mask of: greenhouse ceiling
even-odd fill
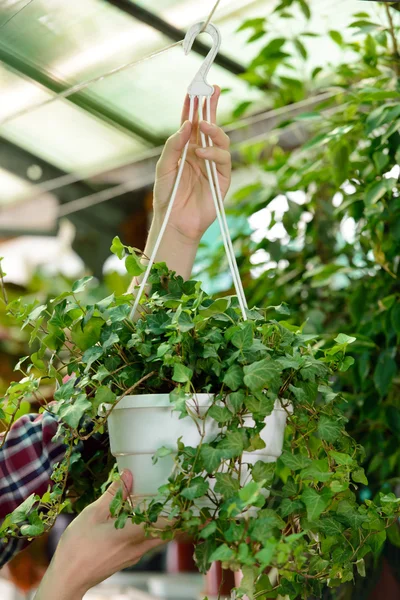
[[[43,195],[50,191],[58,202],[63,203],[92,193],[111,181],[107,173],[132,163],[145,164],[147,156],[156,157],[158,148],[179,123],[181,107],[187,86],[208,49],[200,42],[187,57],[179,45],[147,61],[120,69],[183,38],[190,25],[207,17],[215,4],[215,0],[68,0],[3,0],[0,4],[0,181],[2,212],[14,204],[39,198],[37,185],[56,179],[64,185],[44,187]],[[223,42],[217,64],[213,67],[212,80],[228,91],[222,96],[220,121],[225,124],[232,123],[232,111],[244,98],[253,100],[252,111],[259,114],[268,109],[268,100],[263,92],[249,88],[240,75],[260,48],[260,44],[247,44],[246,32],[236,33],[244,20],[265,15],[267,5],[273,6],[273,0],[221,0],[212,21],[221,28]],[[315,16],[311,27],[321,32],[347,24],[350,14],[366,6],[357,0],[313,0]],[[57,97],[71,87],[93,79],[97,80],[68,97]],[[316,62],[321,61],[321,42],[310,40]],[[72,197],[62,179],[65,175],[74,187]],[[142,186],[139,180],[127,187],[133,190]],[[281,23],[283,34],[288,23]],[[100,78],[116,69],[115,74]]]

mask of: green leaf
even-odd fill
[[[238,365],[234,364],[229,368],[224,377],[223,381],[232,391],[236,391],[243,383],[243,369]]]
[[[366,478],[364,469],[360,467],[360,468],[352,472],[352,478],[354,482],[363,484],[364,485],[368,485],[368,479]]]
[[[393,379],[397,371],[397,365],[395,360],[396,352],[396,348],[389,348],[380,353],[377,364],[375,369],[373,378],[375,386],[381,397],[385,397],[391,387]]]
[[[347,500],[343,500],[338,504],[337,509],[337,517],[346,524],[354,529],[358,529],[364,523],[367,518],[365,515],[359,513],[353,505]]]
[[[245,398],[245,393],[243,390],[239,390],[239,391],[231,393],[229,396],[229,403],[233,409],[236,415],[243,407]]]
[[[350,466],[354,463],[354,459],[349,455],[347,454],[334,451],[330,451],[329,454],[335,461],[338,465],[343,465]]]
[[[220,456],[226,459],[236,458],[242,454],[243,450],[243,439],[242,435],[238,432],[228,432],[225,438],[221,440],[218,444],[218,449],[220,452]]]
[[[210,562],[224,561],[228,561],[233,559],[235,555],[232,549],[230,548],[225,544],[219,546],[212,554],[210,558]]]
[[[9,521],[13,524],[18,524],[27,520],[30,513],[35,503],[39,498],[36,494],[32,494],[15,509],[11,515],[11,520]]]
[[[235,496],[239,489],[239,480],[235,479],[227,473],[216,473],[215,477],[216,481],[215,488],[215,492],[220,494],[227,500]]]
[[[251,323],[247,322],[243,327],[243,328],[236,332],[231,338],[231,342],[234,346],[242,351],[247,350],[252,347],[253,341],[253,328]]]
[[[278,365],[270,359],[264,359],[244,367],[244,375],[245,373],[244,381],[245,385],[252,391],[261,391],[270,385],[276,383],[280,378],[280,370]]]
[[[122,485],[117,491],[111,502],[109,507],[110,513],[112,517],[117,517],[123,507],[124,502],[123,498],[122,489]]]
[[[209,485],[208,481],[206,481],[201,477],[196,477],[191,481],[189,486],[181,492],[181,496],[189,500],[193,500],[201,497],[205,495],[209,489]]]
[[[305,480],[310,479],[314,480],[318,482],[325,482],[329,480],[333,475],[333,473],[329,471],[329,465],[327,459],[322,459],[320,460],[313,460],[311,464],[301,471],[300,475],[301,479]]]
[[[252,476],[254,481],[259,482],[265,482],[265,486],[270,486],[274,478],[276,463],[274,462],[269,463],[259,460],[253,465],[252,470]]]
[[[193,371],[189,368],[179,363],[175,363],[174,365],[174,369],[173,373],[172,380],[181,383],[185,383],[190,381],[193,375]]]
[[[124,512],[123,512],[116,518],[115,523],[115,528],[118,529],[123,529],[129,517],[128,513]]]
[[[304,504],[299,500],[293,500],[289,498],[284,498],[281,502],[279,506],[279,514],[284,518],[294,513],[298,513],[304,509]]]
[[[343,37],[339,31],[333,30],[328,31],[329,35],[334,42],[341,47],[343,44]]]
[[[60,406],[58,410],[58,414],[60,418],[72,428],[75,429],[77,428],[81,419],[87,411],[88,412],[92,407],[91,402],[87,400],[86,394],[82,393],[70,404],[65,404]]]
[[[217,528],[217,522],[215,521],[211,521],[205,528],[201,530],[200,534],[200,538],[205,539],[209,538],[212,535],[216,532]]]
[[[351,344],[355,342],[357,338],[355,337],[350,336],[341,333],[336,337],[334,341],[341,345],[344,344]]]
[[[289,452],[285,451],[281,455],[280,459],[290,470],[295,471],[303,469],[307,467],[312,462],[310,458],[302,454],[293,454]]]
[[[125,266],[128,274],[134,277],[138,277],[145,271],[145,267],[141,264],[140,259],[136,254],[131,254],[126,257],[125,262]]]
[[[219,423],[226,423],[226,422],[231,420],[233,416],[231,412],[230,412],[228,408],[215,405],[213,405],[209,410],[207,415]]]
[[[195,324],[191,318],[186,312],[182,312],[178,319],[178,326],[181,332],[187,332],[195,328]]]
[[[299,38],[295,38],[293,42],[296,48],[300,55],[303,59],[307,59],[308,55],[307,51],[304,45],[300,40]]]
[[[164,457],[169,456],[172,454],[172,449],[167,448],[163,446],[164,447],[159,448],[156,452],[152,458],[152,463],[155,464],[157,463],[159,459]]]
[[[77,293],[81,292],[85,289],[87,285],[93,278],[92,276],[88,276],[76,281],[75,281],[73,285],[72,286],[72,291],[73,293]]]
[[[76,378],[72,378],[58,388],[54,394],[54,399],[58,401],[65,400],[70,400],[74,393],[75,389],[76,382]]]
[[[343,433],[343,429],[341,425],[336,420],[329,417],[325,415],[322,415],[318,423],[318,436],[323,440],[329,443],[332,443],[338,440]]]
[[[96,347],[92,347],[85,351],[82,357],[82,362],[87,365],[87,370],[91,367],[93,363],[97,361],[102,355],[103,357],[104,352],[103,348],[102,348],[98,346],[94,346]]]
[[[114,254],[121,260],[124,258],[125,254],[125,248],[121,241],[120,241],[119,237],[114,237],[110,250],[112,254]]]
[[[97,413],[97,411],[101,405],[106,404],[111,404],[111,405],[115,403],[117,398],[116,393],[112,392],[110,388],[106,386],[100,386],[96,391],[93,401],[93,406]]]
[[[207,444],[203,444],[200,450],[200,456],[202,460],[204,467],[208,473],[213,473],[219,466],[223,458],[223,452]]]
[[[344,529],[343,525],[338,521],[332,517],[328,517],[321,519],[318,526],[326,535],[331,536],[340,536]]]
[[[36,537],[40,536],[44,533],[45,529],[44,524],[39,515],[36,511],[29,515],[29,524],[22,525],[21,530],[21,534],[25,536],[32,537]]]
[[[263,549],[258,552],[255,557],[259,561],[261,565],[264,569],[268,566],[270,566],[275,553],[278,542],[274,540],[269,540],[263,543],[264,546]]]
[[[73,342],[80,350],[85,351],[99,342],[102,328],[104,325],[104,320],[93,316],[83,327],[81,322],[74,325],[71,331],[71,338]]]
[[[320,495],[314,488],[308,488],[301,494],[301,499],[306,506],[307,514],[307,519],[311,522],[318,520],[320,516],[328,506],[330,502],[331,498],[331,493],[325,488]]]

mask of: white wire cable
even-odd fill
[[[241,294],[243,304],[246,309],[248,308],[247,302],[239,271],[233,246],[226,217],[225,207],[219,182],[219,177],[217,167],[213,160],[211,164],[219,206],[222,218],[222,222],[225,229],[226,235],[234,269],[236,275],[237,287],[240,291],[238,298]],[[211,97],[207,97],[207,121],[211,123]],[[212,147],[213,143],[210,136],[208,140],[210,146]]]
[[[219,185],[218,174],[215,166],[216,178],[215,185],[211,168],[210,161],[205,160],[206,169],[212,196],[214,203],[222,237],[232,276],[242,315],[244,320],[248,320],[246,311],[247,305],[241,280],[238,271],[236,260],[233,249],[226,220],[223,219],[222,212],[225,217],[225,212],[223,204],[222,196]],[[199,102],[199,121],[203,121],[203,104],[201,96]],[[201,132],[202,147],[207,148],[206,136]],[[219,191],[219,198],[217,197],[216,186]],[[220,197],[221,202],[218,202]]]
[[[167,226],[177,194],[181,180],[188,150],[190,142],[190,138],[184,148],[175,183],[163,223],[158,236],[146,270],[142,280],[130,315],[130,319],[133,320],[136,313],[144,291],[161,242]],[[189,120],[193,123],[194,111],[195,97],[191,95],[190,100]]]

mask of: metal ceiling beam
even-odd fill
[[[90,97],[83,92],[78,92],[66,98],[66,101],[73,103],[92,115],[120,130],[131,135],[154,146],[163,143],[163,138],[152,134],[146,125],[133,122],[125,117],[118,111]],[[64,92],[70,86],[66,83],[56,79],[44,70],[39,69],[36,65],[14,53],[9,52],[5,47],[0,45],[0,61],[15,72],[24,76],[57,94]]]
[[[76,228],[76,237],[72,246],[98,278],[102,277],[102,269],[104,262],[110,254],[110,241],[118,230],[125,217],[124,211],[114,203],[103,205],[100,211],[97,207],[89,208],[68,217],[74,224]],[[28,176],[28,169],[33,165],[38,165],[42,172],[41,180],[34,182],[38,184],[47,180],[66,175],[64,171],[6,139],[0,137],[0,167],[27,181],[32,185],[33,183]],[[99,184],[92,187],[87,182],[77,182],[59,188],[53,192],[62,204],[91,194],[98,189],[102,189],[105,185]],[[30,232],[18,230],[18,222],[14,230],[1,231],[0,235],[40,234],[40,231]],[[21,202],[21,210],[23,210],[23,202]],[[54,235],[58,232],[54,230]]]
[[[176,42],[181,41],[185,36],[186,32],[170,24],[152,12],[128,0],[104,0],[137,20],[150,26]],[[226,70],[236,75],[245,73],[246,69],[243,65],[219,52],[214,64],[217,64]],[[197,39],[193,45],[193,50],[202,56],[206,56],[211,48]]]

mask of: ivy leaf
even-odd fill
[[[88,276],[76,281],[75,281],[73,285],[72,286],[72,292],[75,293],[83,292],[87,285],[93,278],[92,276]]]
[[[261,391],[268,386],[277,382],[280,378],[280,370],[278,365],[270,359],[262,359],[262,360],[244,367],[244,375],[245,373],[244,381],[245,385],[252,391]]]
[[[96,391],[93,401],[93,406],[96,412],[97,412],[100,406],[104,404],[114,404],[117,398],[116,393],[112,392],[110,388],[106,386],[100,386]]]
[[[351,456],[347,454],[334,451],[329,451],[329,455],[335,460],[336,464],[341,465],[351,466],[354,462],[354,460]]]
[[[343,525],[338,521],[332,517],[327,517],[322,519],[321,519],[319,523],[319,527],[326,535],[331,536],[340,536],[344,529]]]
[[[264,546],[263,549],[258,552],[255,557],[260,563],[263,568],[264,569],[271,564],[272,559],[275,553],[278,542],[274,540],[269,540],[263,543]]]
[[[215,521],[211,521],[205,528],[201,530],[200,534],[200,538],[205,539],[209,538],[212,535],[216,532],[217,528],[217,522]]]
[[[185,383],[190,381],[193,375],[193,371],[189,368],[179,363],[175,363],[174,365],[174,369],[172,379],[177,382],[181,383]]]
[[[98,346],[94,346],[96,347],[92,347],[85,351],[82,357],[82,362],[87,365],[86,370],[88,370],[92,365],[95,362],[102,356],[103,356],[104,352],[103,348],[102,348]]]
[[[303,469],[307,467],[312,462],[310,458],[302,454],[293,454],[289,452],[285,451],[281,455],[280,459],[290,470],[295,471]]]
[[[125,262],[125,267],[129,275],[136,277],[140,276],[144,272],[145,268],[144,265],[141,264],[140,259],[136,254],[131,254],[126,257]]]
[[[325,415],[322,415],[318,423],[318,434],[321,439],[326,441],[330,443],[337,441],[342,434],[342,426],[335,420]]]
[[[226,459],[231,459],[240,456],[242,453],[244,448],[242,435],[238,432],[228,432],[225,438],[220,441],[218,445],[218,449],[220,452],[220,456]]]
[[[110,513],[112,517],[117,517],[122,509],[124,503],[122,489],[122,485],[117,491],[111,502],[109,507]]]
[[[250,321],[243,326],[243,328],[238,331],[233,335],[231,339],[231,343],[237,348],[242,351],[250,349],[253,343],[253,328]]]
[[[154,466],[157,463],[159,459],[164,457],[169,456],[172,454],[172,449],[167,448],[163,446],[164,447],[159,448],[156,452],[152,458],[152,462]]]
[[[234,551],[225,544],[219,546],[212,554],[210,558],[210,562],[223,561],[221,562],[232,560],[235,556],[235,555]]]
[[[43,534],[45,530],[45,527],[43,522],[40,518],[39,514],[36,511],[29,515],[28,520],[29,520],[29,524],[22,525],[21,530],[21,534],[25,536],[33,537],[37,537]]]
[[[363,484],[364,485],[368,485],[368,480],[365,474],[365,473],[364,469],[360,467],[360,468],[352,472],[352,478],[354,482]]]
[[[219,466],[223,458],[223,451],[218,449],[214,448],[208,444],[203,444],[200,450],[200,456],[204,467],[208,473],[213,473]]]
[[[254,481],[259,482],[265,482],[264,486],[270,486],[274,478],[275,470],[276,466],[275,462],[268,463],[260,460],[255,463],[252,467],[252,476]]]
[[[235,364],[230,367],[226,373],[223,381],[232,391],[236,391],[243,383],[243,371],[240,366]]]
[[[219,423],[225,423],[230,420],[232,419],[232,414],[229,410],[228,408],[215,405],[213,405],[209,410],[207,415]]]
[[[349,336],[345,334],[341,333],[336,337],[334,341],[341,345],[345,345],[354,343],[355,342],[357,338],[355,337]]]
[[[280,504],[278,509],[280,516],[284,518],[291,514],[301,512],[304,508],[304,504],[299,500],[293,500],[289,498],[284,498]]]
[[[322,459],[320,460],[313,460],[311,464],[301,471],[300,475],[301,479],[305,480],[310,479],[314,480],[318,482],[325,482],[329,480],[333,475],[329,468],[328,459]]]
[[[58,401],[66,400],[70,400],[74,394],[76,382],[76,378],[72,378],[58,388],[54,394],[54,399]]]
[[[215,492],[220,494],[227,500],[233,497],[238,491],[240,487],[239,480],[235,479],[227,473],[216,473],[215,477],[216,479]]]
[[[337,517],[343,522],[354,529],[359,529],[362,524],[364,523],[367,518],[365,515],[360,514],[352,504],[348,500],[343,500],[338,504],[337,509]]]
[[[307,513],[307,519],[311,522],[318,520],[320,516],[323,512],[328,506],[330,502],[331,498],[331,494],[329,490],[325,488],[320,495],[314,488],[308,488],[301,494],[301,499],[304,503],[306,507]]]
[[[34,505],[40,497],[34,494],[32,494],[15,509],[11,515],[11,520],[9,521],[13,524],[17,524],[28,520],[28,516]]]
[[[60,418],[72,428],[75,429],[79,426],[79,422],[85,414],[87,412],[92,408],[91,402],[87,398],[85,393],[80,393],[72,403],[68,404],[67,403],[60,406],[57,411]]]
[[[243,407],[245,398],[245,393],[243,390],[239,390],[239,391],[231,393],[228,398],[230,406],[232,407],[236,415]]]
[[[110,251],[115,255],[121,260],[124,258],[125,254],[125,248],[121,241],[120,240],[117,236],[113,239]]]
[[[183,490],[180,495],[189,500],[193,500],[201,497],[205,495],[209,489],[209,485],[208,481],[206,481],[201,477],[196,477],[191,481],[190,486]]]

